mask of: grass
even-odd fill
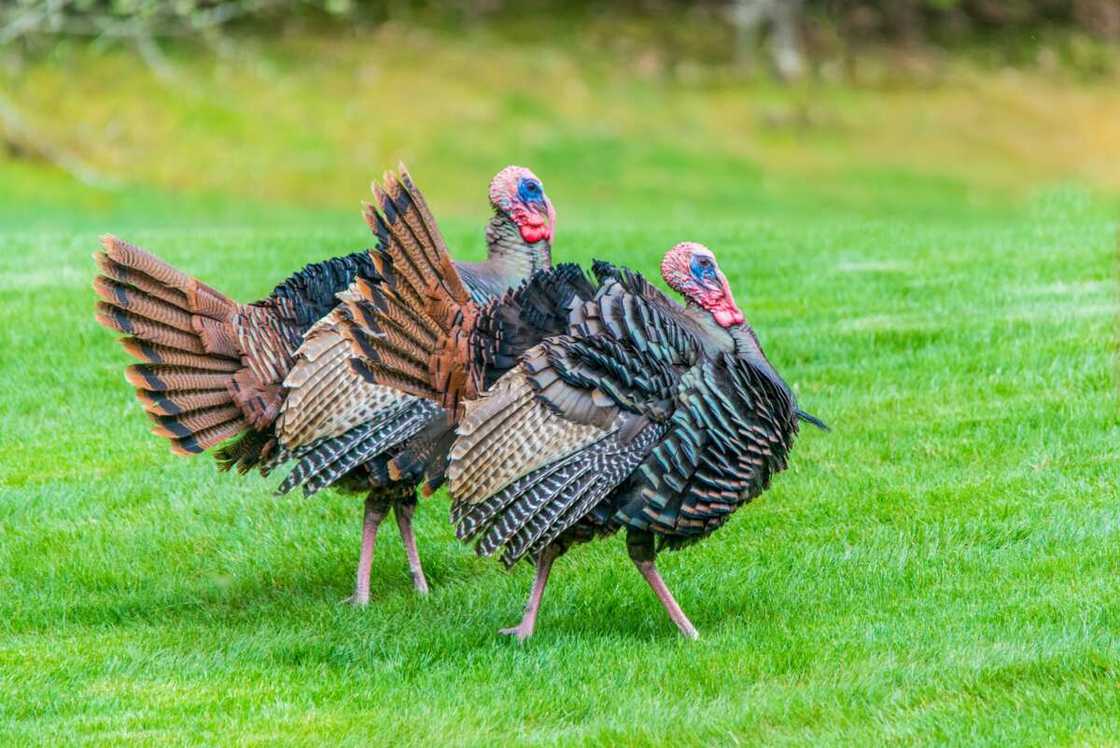
[[[981,163],[920,170],[838,143],[838,168],[807,183],[798,164],[728,155],[726,141],[593,139],[558,126],[527,150],[561,211],[555,256],[581,261],[604,256],[652,274],[662,251],[679,238],[713,246],[776,366],[833,433],[804,432],[772,489],[703,544],[661,559],[664,575],[703,638],[683,643],[627,560],[621,537],[581,547],[558,562],[535,639],[522,648],[494,633],[517,620],[532,573],[476,558],[454,540],[442,494],[422,505],[416,522],[433,594],[419,600],[412,591],[400,542],[388,531],[376,551],[372,607],[361,611],[339,604],[350,591],[360,523],[360,500],[333,492],[311,500],[271,496],[275,480],[218,475],[206,460],[176,460],[154,437],[119,373],[125,357],[91,318],[90,257],[100,231],[115,230],[240,299],[257,298],[297,265],[370,243],[348,201],[305,208],[221,198],[204,179],[184,195],[139,184],[114,193],[90,192],[40,169],[0,163],[0,179],[13,196],[0,210],[0,613],[0,743],[44,743],[663,744],[1107,744],[1120,735],[1120,526],[1116,368],[1116,202],[1088,177],[997,191]],[[480,256],[483,182],[504,160],[490,157],[518,125],[488,135],[483,156],[434,151],[413,167],[461,257]],[[453,143],[455,125],[428,123],[434,142]]]

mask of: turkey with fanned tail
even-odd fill
[[[221,444],[215,455],[223,469],[270,471],[291,460],[296,464],[279,488],[282,493],[298,487],[308,496],[330,485],[367,492],[354,602],[365,605],[369,597],[369,576],[378,525],[394,509],[417,590],[427,590],[411,524],[417,483],[429,492],[443,478],[425,469],[433,423],[446,420],[437,404],[362,380],[348,364],[349,347],[338,334],[338,302],[356,280],[375,285],[383,281],[369,252],[361,252],[309,266],[280,285],[265,301],[242,305],[153,256],[114,237],[104,237],[104,252],[94,255],[101,272],[93,285],[100,298],[96,315],[103,325],[128,335],[121,343],[141,362],[125,372],[157,426],[154,432],[169,439],[176,454],[196,454]],[[550,264],[555,213],[538,179],[528,169],[510,166],[491,181],[489,194],[494,213],[486,229],[488,256],[482,263],[454,263],[469,297],[483,303]],[[399,175],[387,174],[383,185],[373,185],[377,206],[366,206],[365,217],[383,250],[402,245],[417,253],[447,252],[425,200],[402,166]]]

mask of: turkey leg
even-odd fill
[[[516,637],[519,642],[523,642],[534,633],[536,619],[553,562],[563,552],[557,545],[549,545],[542,552],[537,560],[535,577],[531,592],[525,608],[521,622],[515,627],[501,629],[499,633]]]
[[[363,607],[369,603],[370,579],[374,549],[378,528],[388,511],[389,505],[386,500],[371,493],[365,500],[361,547],[356,576],[355,591],[349,600],[355,607]]]
[[[693,639],[699,638],[699,633],[680,607],[664,582],[655,564],[655,552],[652,534],[646,533],[629,532],[627,538],[628,552],[633,563],[659,599],[671,619],[686,638]]]
[[[412,526],[412,518],[416,508],[415,500],[410,502],[399,502],[394,505],[394,512],[406,553],[410,570],[414,585],[418,593],[425,595],[430,591],[421,563]]]

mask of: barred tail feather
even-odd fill
[[[214,453],[220,470],[227,471],[236,468],[239,474],[244,474],[254,468],[259,468],[262,475],[267,475],[270,471],[290,457],[290,453],[280,445],[278,440],[271,431],[246,430],[237,438],[224,445]]]
[[[229,402],[229,395],[224,389],[206,390],[182,390],[171,392],[152,391],[139,389],[137,395],[145,410],[151,415],[168,416],[180,415],[188,412],[221,405]]]
[[[460,397],[473,398],[479,387],[461,350],[478,313],[426,204],[402,166],[399,176],[388,172],[381,183],[372,186],[376,204],[365,206],[364,216],[379,241],[379,250],[371,255],[381,283],[356,283],[351,294],[341,298],[345,307],[340,326],[354,353],[353,367],[364,379],[441,403],[449,412],[455,412]]]
[[[97,296],[96,318],[103,326],[126,335],[120,342],[129,355],[140,362],[125,369],[125,377],[136,389],[139,401],[156,424],[153,433],[170,440],[172,451],[182,455],[198,454],[242,432],[249,425],[229,390],[242,363],[229,341],[236,337],[232,331],[221,329],[240,308],[236,302],[139,248],[108,235],[102,239],[103,250],[93,255],[100,272],[92,285]],[[221,340],[222,346],[213,345],[212,339]]]
[[[194,353],[179,349],[155,344],[136,337],[127,337],[120,339],[121,346],[134,358],[142,362],[188,367],[206,371],[233,373],[242,368],[239,360],[218,356]]]

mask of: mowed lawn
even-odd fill
[[[716,206],[664,210],[620,189],[608,214],[592,203],[561,202],[555,257],[585,262],[601,256],[654,275],[661,253],[677,240],[698,239],[713,247],[773,363],[833,433],[805,429],[772,489],[704,543],[659,560],[668,583],[702,634],[698,642],[683,642],[627,559],[621,536],[576,549],[556,564],[535,638],[522,647],[495,632],[517,621],[532,575],[527,565],[508,573],[455,542],[442,492],[417,512],[421,551],[433,590],[426,600],[414,595],[397,533],[385,529],[374,561],[373,604],[364,611],[345,606],[358,550],[361,499],[329,492],[309,500],[271,495],[278,480],[218,474],[208,459],[179,460],[155,437],[120,373],[127,357],[92,320],[91,259],[100,231],[115,230],[242,300],[258,298],[301,263],[354,250],[370,241],[356,215],[306,214],[285,223],[263,213],[215,224],[126,206],[111,218],[69,214],[61,200],[30,229],[13,213],[0,238],[0,743],[71,742],[446,744],[872,744],[1103,744],[1120,736],[1120,421],[1116,391],[1116,225],[1107,206],[1072,185],[1007,205],[977,207],[938,181],[898,186],[888,211],[827,209],[792,192],[766,202],[692,175],[688,194]],[[449,243],[467,258],[481,253],[482,208],[444,221]]]

